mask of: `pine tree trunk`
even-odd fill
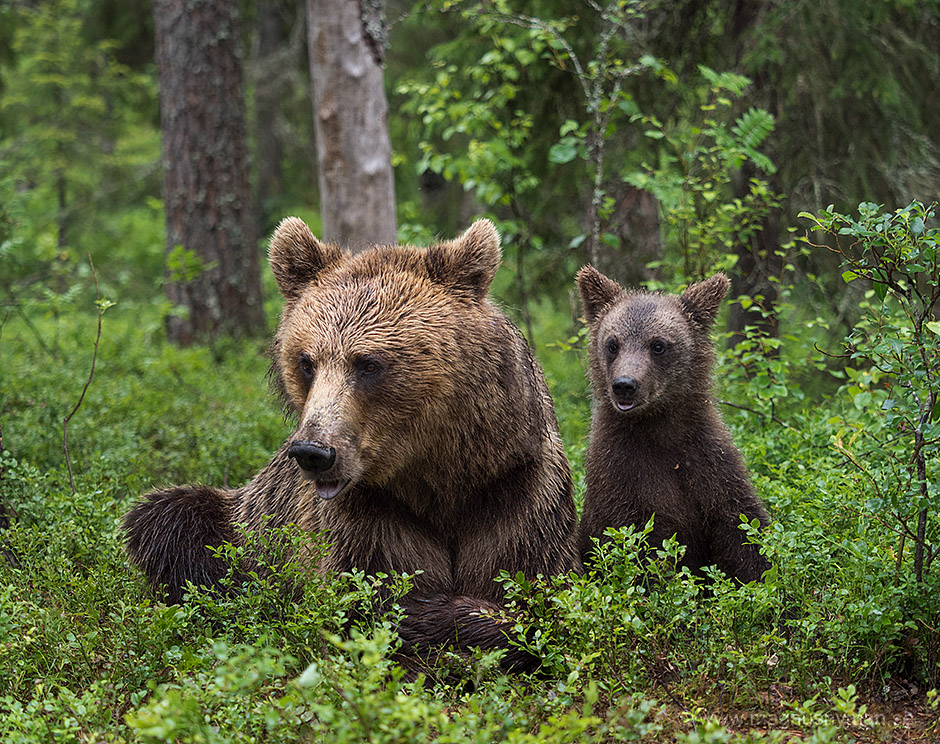
[[[310,62],[318,160],[318,175],[324,238],[356,250],[373,243],[394,243],[397,233],[390,142],[388,132],[388,108],[383,79],[384,42],[381,25],[373,15],[366,18],[360,0],[307,0]],[[369,2],[373,9],[382,3]]]
[[[254,77],[254,132],[257,170],[256,211],[262,232],[270,222],[276,223],[281,215],[275,215],[271,209],[283,192],[283,147],[277,125],[282,116],[282,103],[285,94],[284,87],[278,80],[276,85],[262,77]],[[256,30],[257,58],[258,66],[265,76],[282,72],[269,70],[268,60],[277,58],[277,52],[289,44],[280,15],[281,3],[276,0],[259,0],[257,7],[258,18]]]
[[[197,276],[169,276],[165,289],[170,300],[188,311],[168,318],[168,338],[183,345],[225,334],[240,336],[260,333],[264,328],[257,240],[250,190],[241,59],[238,52],[237,0],[154,0],[156,55],[159,68],[165,204],[168,255],[179,246],[197,256],[202,268]]]
[[[593,263],[597,269],[626,287],[638,287],[642,282],[656,278],[656,272],[647,268],[647,264],[662,259],[663,251],[658,201],[650,192],[624,183],[614,183],[609,188],[609,194],[613,199],[612,212],[602,225],[602,233],[611,233],[618,238],[616,248],[601,241],[594,250]]]
[[[779,320],[777,312],[779,261],[776,254],[780,247],[781,228],[779,210],[774,207],[762,220],[761,229],[755,233],[748,244],[739,242],[735,248],[738,258],[732,278],[731,297],[745,296],[763,299],[746,310],[738,303],[731,303],[728,321],[729,345],[732,349],[747,336],[746,328],[753,325],[763,337],[774,338],[779,336]],[[767,11],[768,3],[736,0],[731,17],[730,42],[737,51],[737,67],[742,65],[742,56],[745,52],[742,42],[748,32]],[[760,70],[750,73],[754,78],[753,90],[747,101],[769,112],[778,112],[777,89]],[[778,174],[760,174],[752,162],[746,162],[737,177],[734,187],[736,197],[743,199],[748,192],[750,179],[755,177],[764,179],[773,193],[781,193]],[[772,158],[772,141],[766,145]],[[780,352],[772,352],[775,357]]]
[[[779,336],[779,319],[777,314],[778,284],[775,278],[779,271],[777,252],[780,248],[780,238],[779,211],[774,208],[761,220],[761,229],[754,233],[749,242],[739,242],[734,249],[738,257],[732,277],[731,298],[743,295],[755,299],[760,296],[761,300],[746,310],[737,301],[731,304],[728,317],[729,348],[733,348],[746,337],[746,327],[753,327],[759,330],[760,335],[770,338]],[[735,196],[742,199],[747,195],[749,179],[760,175],[752,163],[745,163],[735,185]],[[772,191],[777,192],[776,178],[769,175],[766,179]]]

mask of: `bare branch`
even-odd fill
[[[99,286],[95,269],[90,253],[88,254],[96,289],[97,323],[97,332],[90,372],[79,398],[73,409],[63,420],[63,445],[70,483],[73,494],[77,493],[73,476],[68,447],[68,425],[73,416],[78,412],[93,378],[102,328],[102,318],[104,310],[101,302]]]
[[[774,422],[786,428],[792,428],[785,422],[773,414],[768,414],[749,407],[722,400],[718,400],[719,404],[752,413],[763,418],[768,418]]]

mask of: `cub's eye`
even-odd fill
[[[607,353],[611,356],[615,356],[619,351],[620,345],[618,339],[615,337],[611,337],[606,342],[605,346]]]
[[[653,355],[659,356],[665,353],[667,346],[665,342],[661,340],[656,340],[651,343],[650,350]]]
[[[307,381],[311,380],[314,375],[314,363],[306,353],[300,355],[299,362],[299,366],[302,374]]]

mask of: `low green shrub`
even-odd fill
[[[896,540],[863,507],[862,488],[839,451],[829,445],[842,423],[826,406],[787,411],[785,425],[739,408],[727,417],[775,521],[762,535],[742,524],[775,564],[763,584],[738,586],[717,575],[705,582],[676,569],[681,545],[655,546],[649,567],[636,561],[648,531],[618,530],[586,576],[504,577],[518,641],[543,655],[546,665],[536,677],[503,677],[496,652],[469,660],[445,656],[443,677],[410,683],[396,663],[395,615],[375,617],[377,578],[362,575],[322,576],[308,571],[323,544],[295,530],[265,530],[220,551],[235,567],[254,554],[270,557],[223,595],[192,587],[185,607],[165,606],[126,559],[119,522],[139,494],[155,485],[193,481],[237,486],[261,467],[291,429],[262,385],[267,361],[257,341],[181,350],[163,343],[159,305],[126,302],[107,311],[95,378],[68,432],[77,491],[72,491],[64,465],[62,418],[73,406],[87,378],[96,319],[89,311],[7,318],[2,327],[0,395],[0,499],[11,524],[0,532],[0,737],[5,741],[312,741],[571,742],[643,741],[728,742],[851,741],[857,731],[878,731],[860,706],[900,677],[927,689],[936,685],[936,571],[918,583],[896,565]],[[580,459],[590,407],[578,354],[542,347],[577,483],[584,478]],[[39,341],[57,334],[58,357]],[[783,726],[802,729],[802,736],[772,732]],[[392,579],[405,592],[409,577]]]

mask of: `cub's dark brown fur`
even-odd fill
[[[687,547],[683,563],[695,572],[711,564],[743,582],[759,579],[769,565],[756,546],[748,543],[739,527],[741,514],[766,526],[768,515],[754,492],[741,457],[719,415],[711,394],[714,350],[709,334],[730,282],[722,273],[690,287],[681,296],[627,291],[589,265],[579,272],[577,281],[589,327],[591,377],[595,403],[586,468],[586,495],[580,531],[580,551],[587,560],[595,538],[602,539],[605,528],[633,525],[640,529],[655,515],[649,543],[654,548],[673,535]]]
[[[270,261],[286,303],[274,345],[274,373],[299,426],[269,464],[247,486],[229,491],[193,485],[151,493],[125,517],[128,552],[154,585],[166,587],[170,601],[180,601],[187,582],[215,585],[223,569],[206,547],[237,539],[233,523],[274,527],[294,523],[309,531],[326,530],[332,547],[317,567],[322,571],[418,572],[412,593],[406,600],[401,636],[419,652],[439,645],[505,647],[504,627],[486,615],[504,598],[495,580],[500,571],[552,574],[577,567],[576,518],[569,470],[543,374],[523,338],[486,295],[500,262],[499,238],[491,222],[479,220],[460,238],[423,249],[407,246],[377,247],[353,256],[318,241],[302,221],[290,217],[279,226],[271,242]],[[537,662],[522,652],[509,652],[508,663],[525,669]]]

